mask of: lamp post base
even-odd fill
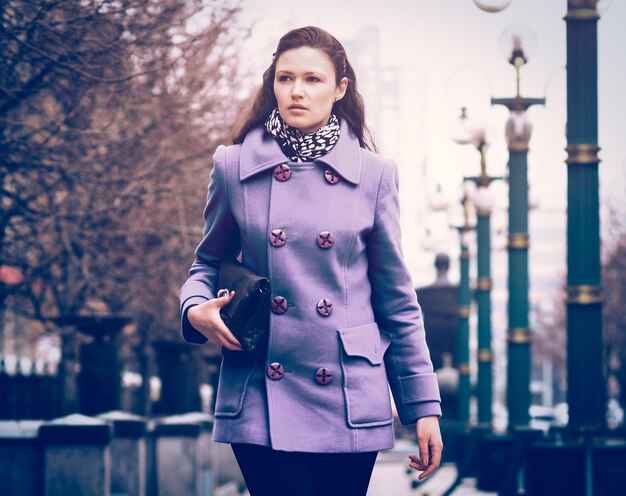
[[[533,444],[529,453],[525,474],[526,490],[527,494],[542,494],[575,496],[608,495],[621,494],[626,486],[626,440],[596,439],[588,437],[584,439],[553,442],[541,442]]]

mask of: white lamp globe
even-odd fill
[[[480,211],[488,213],[492,212],[493,206],[493,198],[491,193],[488,187],[484,186],[481,186],[477,188],[473,198],[473,202],[476,208]]]
[[[511,4],[512,0],[473,0],[476,6],[482,10],[489,13],[496,13],[501,11],[508,7]]]

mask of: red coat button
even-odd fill
[[[268,366],[267,371],[267,376],[272,380],[279,380],[283,377],[284,373],[284,370],[283,365],[277,362],[273,362]]]
[[[283,246],[286,242],[286,236],[285,232],[281,229],[275,229],[271,231],[269,237],[269,241],[271,245],[275,247],[279,247]]]
[[[318,246],[324,249],[329,249],[327,248],[333,247],[332,246],[334,242],[334,235],[329,231],[323,231],[318,234],[317,241]]]
[[[322,299],[317,302],[317,310],[320,315],[325,316],[329,316],[332,312],[332,302],[329,300],[325,298]]]
[[[340,181],[340,178],[335,171],[329,168],[325,170],[325,178],[327,182],[331,184],[335,184]]]
[[[281,296],[275,296],[271,301],[271,308],[273,312],[277,314],[281,314],[287,311],[288,305],[287,299]]]
[[[291,170],[289,166],[285,164],[280,164],[274,168],[274,176],[277,180],[282,182],[286,181],[290,178],[291,172]]]
[[[315,378],[318,383],[322,385],[325,385],[331,382],[332,378],[332,371],[328,368],[323,367],[325,368],[320,368],[316,371]]]

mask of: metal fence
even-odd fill
[[[4,360],[0,360],[0,419],[50,419],[60,416],[62,407],[61,402],[61,379],[59,375],[48,370],[45,365],[43,369],[38,369],[34,363],[29,370],[22,370],[19,360],[14,371],[7,371]]]

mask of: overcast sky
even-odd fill
[[[529,112],[534,128],[529,159],[531,180],[540,197],[551,198],[565,191],[565,72],[565,25],[566,0],[514,0],[508,8],[498,14],[488,14],[478,9],[471,0],[385,0],[317,0],[313,2],[295,2],[288,0],[244,0],[245,19],[256,23],[249,48],[256,54],[250,65],[263,69],[269,62],[278,38],[289,29],[312,24],[324,28],[340,39],[350,39],[363,25],[377,25],[380,31],[383,63],[400,66],[411,64],[425,70],[428,90],[427,141],[429,172],[433,182],[449,181],[455,164],[473,161],[473,151],[451,144],[450,125],[456,116],[455,100],[464,100],[454,74],[471,75],[471,71],[458,70],[465,66],[473,66],[476,97],[470,104],[471,115],[485,121],[494,132],[494,142],[490,152],[490,163],[494,173],[503,172],[507,160],[503,131],[508,112],[503,108],[489,108],[488,96],[512,96],[514,92],[514,72],[501,55],[498,44],[499,35],[512,24],[525,24],[537,36],[537,48],[528,65],[522,69],[522,95],[548,98],[546,106],[532,108]],[[623,91],[626,86],[626,29],[626,0],[612,0],[599,23],[599,140],[602,162],[600,170],[603,198],[624,205],[626,157],[624,114],[626,110]],[[481,71],[488,77],[489,83],[481,81]]]

